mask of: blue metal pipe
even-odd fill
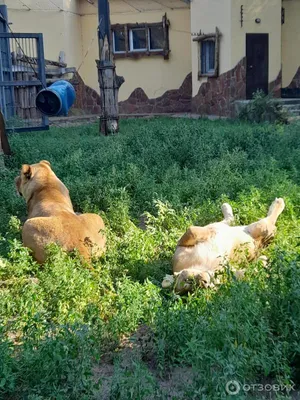
[[[69,110],[74,103],[76,96],[74,87],[67,81],[63,80],[59,80],[51,85],[46,89],[41,90],[38,94],[36,98],[36,106],[44,115],[53,116],[67,115]]]

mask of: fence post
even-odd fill
[[[96,60],[98,72],[98,78],[100,90],[101,106],[101,113],[99,130],[106,135],[117,132],[119,127],[118,91],[120,87],[124,82],[124,78],[116,75],[115,64],[114,66],[111,38],[109,4],[108,0],[98,0],[98,17],[99,21],[98,32],[99,54],[99,60]]]

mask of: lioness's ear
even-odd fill
[[[45,164],[50,167],[51,167],[51,165],[49,161],[45,160],[41,160],[40,163],[41,164]]]
[[[23,166],[22,164],[21,173],[29,180],[31,178],[32,174],[32,170],[30,165],[26,164],[24,164]]]

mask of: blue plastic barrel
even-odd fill
[[[46,89],[41,90],[38,94],[36,98],[36,107],[44,114],[50,116],[57,116],[62,115],[66,116],[70,108],[73,104],[76,96],[74,87],[67,81],[63,80],[59,80],[51,85]]]

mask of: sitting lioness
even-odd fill
[[[188,229],[178,242],[173,261],[173,270],[174,276],[168,274],[162,283],[163,288],[171,287],[175,281],[174,291],[180,294],[191,290],[194,281],[202,287],[209,287],[214,274],[221,269],[225,262],[238,261],[242,251],[250,261],[254,259],[257,255],[259,249],[267,244],[274,236],[276,229],[275,225],[278,218],[285,206],[283,198],[276,198],[270,207],[267,217],[249,225],[245,226],[231,226],[234,220],[232,209],[230,205],[226,203],[222,205],[222,210],[224,218],[222,222],[213,223],[204,227],[192,226]]]
[[[49,162],[43,160],[36,164],[30,165],[26,164],[22,166],[20,174],[15,180],[18,193],[23,196],[27,204],[28,218],[25,223],[22,230],[22,238],[24,246],[32,250],[34,258],[40,263],[44,263],[46,256],[45,247],[51,243],[55,243],[61,246],[64,250],[69,251],[77,249],[83,258],[89,262],[91,256],[99,256],[105,249],[105,238],[102,231],[104,230],[104,223],[101,217],[95,214],[83,214],[79,215],[75,213],[69,196],[69,192],[65,185],[60,181],[52,170]]]

